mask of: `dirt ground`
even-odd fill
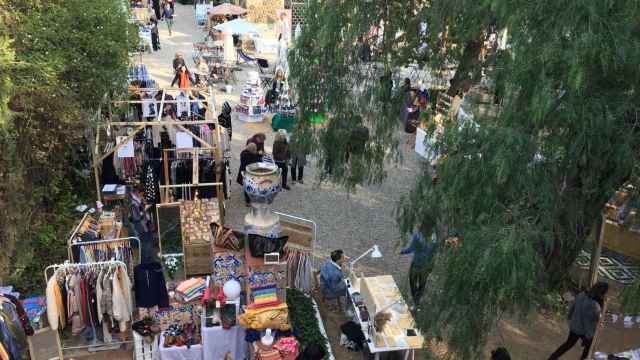
[[[480,359],[489,359],[491,350],[501,346],[506,347],[509,351],[513,360],[538,360],[545,359],[560,345],[565,341],[568,334],[568,325],[561,314],[545,314],[536,316],[524,323],[513,319],[502,320],[497,328],[491,333],[483,355]],[[600,340],[596,346],[596,351],[608,352],[619,352],[640,347],[640,327],[637,323],[631,330],[624,328],[622,320],[618,320],[615,324],[611,324],[611,313],[617,313],[619,306],[616,300],[612,300],[607,311],[607,320]],[[343,314],[329,310],[316,294],[316,298],[332,348],[335,358],[339,360],[354,360],[369,359],[366,354],[351,352],[339,345],[340,331],[340,326],[350,319]],[[565,355],[563,359],[579,359],[582,349],[577,345]],[[429,346],[433,352],[443,356],[447,351],[446,346],[439,344]],[[615,289],[611,299],[616,299],[618,295]],[[416,359],[422,358],[421,353],[416,353]]]

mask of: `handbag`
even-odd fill
[[[210,226],[214,239],[214,245],[220,247],[231,250],[235,251],[239,251],[242,247],[242,241],[237,237],[232,229],[228,227],[222,226],[220,224],[213,222]]]
[[[270,238],[255,234],[249,234],[248,237],[249,249],[252,257],[262,257],[266,254],[271,253],[281,253],[288,240],[289,236],[284,236],[276,238]]]

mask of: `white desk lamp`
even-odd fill
[[[349,268],[351,273],[353,273],[353,267],[356,262],[360,260],[366,256],[370,253],[371,254],[371,258],[377,259],[378,258],[382,258],[382,254],[379,249],[378,245],[373,245],[371,248],[366,251],[361,255],[349,263]]]

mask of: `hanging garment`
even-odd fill
[[[1,311],[0,312],[0,341],[8,356],[8,359],[13,360],[22,360],[22,352],[19,346],[16,341],[11,335],[11,321],[8,316],[8,315]]]
[[[73,274],[67,277],[66,285],[67,289],[67,313],[71,323],[72,327],[72,335],[76,336],[80,334],[84,328],[84,324],[80,315],[80,308],[79,308],[77,292],[79,291],[78,284],[76,280],[77,275]]]
[[[174,99],[176,99],[177,113],[178,117],[181,117],[186,115],[187,117],[191,116],[191,111],[189,99],[188,97],[183,94],[185,93],[181,93]]]
[[[148,120],[155,118],[157,113],[156,110],[156,105],[155,101],[151,96],[147,94],[143,99],[142,102],[142,109],[143,117]]]
[[[131,307],[130,292],[131,288],[126,286],[128,284],[128,278],[127,273],[123,275],[119,268],[116,269],[112,280],[113,294],[113,312],[114,318],[119,324],[120,331],[124,332],[127,328],[127,324],[131,319]]]
[[[156,204],[160,202],[160,192],[159,185],[160,173],[160,169],[161,163],[158,161],[147,161],[144,166],[141,178],[141,184],[143,184],[143,187],[145,199],[148,204]]]
[[[25,334],[28,336],[34,336],[34,330],[30,322],[26,312],[21,302],[14,296],[10,294],[3,294],[3,296],[9,300],[14,306],[18,316],[20,323],[21,324]]]
[[[57,278],[57,274],[55,274],[48,280],[46,289],[47,301],[47,314],[49,323],[52,330],[56,330],[59,328],[65,328],[65,310],[62,298],[62,294]]]
[[[160,308],[169,308],[169,302],[167,289],[161,264],[157,262],[150,262],[152,263],[140,264],[134,268],[134,280],[136,305],[139,307],[148,308],[156,306]]]
[[[28,348],[27,338],[23,328],[18,314],[17,309],[10,299],[0,296],[0,311],[6,316],[5,319],[11,337],[19,353],[19,358],[25,358],[27,348]]]
[[[114,166],[114,155],[113,153],[108,156],[102,161],[101,182],[103,184],[123,184],[122,180],[118,176],[116,172],[116,168]]]
[[[111,279],[111,275],[108,270],[102,277],[102,295],[100,300],[103,320],[103,322],[110,322],[110,318],[113,317],[113,284]],[[113,324],[110,325],[113,326]]]

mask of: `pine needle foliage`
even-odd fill
[[[436,169],[439,181],[434,184],[430,168],[425,167],[411,192],[402,199],[397,212],[401,231],[410,232],[416,225],[425,231],[436,230],[443,236],[454,229],[463,239],[458,247],[439,252],[419,321],[427,334],[445,339],[460,358],[477,358],[491,329],[502,315],[526,317],[535,311],[545,295],[558,288],[592,231],[610,194],[631,177],[638,160],[638,85],[640,81],[640,2],[633,0],[526,1],[522,0],[340,1],[310,1],[303,32],[289,55],[293,83],[301,111],[297,131],[306,132],[309,146],[333,170],[329,178],[351,188],[357,184],[383,181],[385,164],[398,161],[398,126],[400,95],[388,85],[402,67],[412,63],[435,72],[448,64],[458,64],[452,88],[479,81],[482,69],[504,98],[497,117],[476,116],[477,128],[448,123],[435,146],[441,158]],[[380,50],[373,63],[361,63],[354,47],[361,35],[384,23],[384,37],[378,45]],[[508,28],[508,49],[481,61],[478,57],[483,31]],[[349,129],[360,120],[372,130],[364,154],[349,157]],[[327,112],[325,128],[315,129],[309,121],[312,112]],[[636,285],[627,297],[629,306],[640,303]]]

